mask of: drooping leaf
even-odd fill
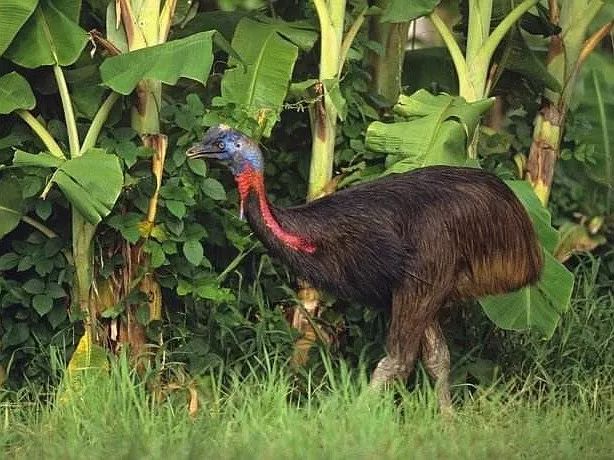
[[[559,239],[558,232],[552,226],[550,212],[542,204],[535,194],[534,190],[528,182],[523,180],[506,181],[506,183],[513,191],[522,203],[529,214],[531,218],[540,242],[548,252],[552,253],[557,245]]]
[[[81,4],[81,0],[40,0],[36,9],[14,39],[4,55],[10,60],[24,67],[34,68],[46,65],[53,65],[68,66],[77,60],[88,40],[87,33],[77,24]]]
[[[204,30],[217,30],[226,40],[231,40],[238,24],[240,20],[249,15],[247,11],[235,10],[233,11],[210,11],[197,13],[194,17],[185,27],[179,28],[174,32],[181,38],[189,36]]]
[[[565,222],[559,229],[560,236],[558,245],[552,253],[559,261],[563,262],[567,260],[574,254],[584,252],[590,252],[599,246],[607,243],[607,239],[602,235],[591,233],[588,225],[574,222]]]
[[[515,292],[498,296],[491,296],[480,299],[480,303],[488,317],[501,328],[515,330],[520,330],[531,328],[541,332],[546,339],[551,337],[562,314],[568,311],[574,282],[573,275],[548,252],[544,250],[545,266],[540,280],[536,285],[523,288]]]
[[[428,14],[432,12],[441,0],[414,0],[410,1],[406,0],[389,0],[388,6],[384,10],[383,14],[381,18],[381,22],[393,22],[391,23],[407,22]]]
[[[305,21],[299,21],[289,22],[264,16],[259,16],[257,19],[261,22],[272,26],[282,36],[299,47],[302,51],[309,51],[314,45],[318,38],[317,28],[311,22]]]
[[[36,101],[29,84],[22,76],[15,72],[0,76],[0,114],[8,114],[20,109],[27,110],[33,109],[36,105]]]
[[[231,57],[228,64],[237,66],[226,71],[222,80],[222,97],[225,101],[237,104],[243,108],[249,116],[258,122],[262,128],[264,136],[270,136],[271,130],[282,110],[283,102],[287,92],[294,65],[298,55],[298,49],[296,45],[281,37],[273,25],[264,24],[244,17],[237,26],[232,42],[232,47],[241,57],[247,68],[245,69],[237,59]]]
[[[544,58],[541,58],[530,48],[517,27],[510,32],[507,39],[501,45],[501,60],[497,59],[499,55],[495,57],[503,68],[519,74],[531,81],[545,85],[549,89],[556,92],[561,91],[561,85],[556,78],[551,75],[546,66]]]
[[[22,204],[23,200],[21,190],[16,180],[12,179],[2,178],[0,181],[0,239],[17,227],[22,217]]]
[[[191,79],[203,83],[207,80],[213,59],[212,48],[212,41],[215,31],[206,31],[185,38],[111,57],[105,60],[100,69],[103,83],[118,93],[126,95],[130,94],[142,79],[155,79],[167,84],[174,85],[182,77]]]
[[[576,108],[572,110],[573,116],[584,121],[583,128],[574,131],[574,141],[594,146],[594,153],[591,161],[584,162],[583,166],[587,174],[595,181],[607,187],[614,187],[614,63],[611,57],[593,53],[586,62],[580,80],[577,94],[579,103]]]
[[[33,12],[38,4],[38,0],[3,0],[0,4],[0,55],[2,55],[10,44],[18,32]]]
[[[492,104],[492,100],[483,100],[468,104],[464,99],[443,94],[435,96],[422,89],[410,96],[402,96],[395,108],[396,112],[406,117],[408,121],[387,124],[380,122],[375,122],[368,126],[365,142],[368,149],[375,151],[393,154],[392,160],[393,164],[388,166],[386,173],[398,173],[424,166],[438,164],[466,165],[473,164],[467,160],[466,151],[467,141],[473,133],[481,116]]]
[[[91,376],[104,376],[108,372],[109,364],[106,350],[102,347],[93,342],[88,330],[86,330],[84,334],[80,339],[76,348],[68,364],[66,373],[64,374],[63,383],[57,397],[58,403],[65,404],[73,397],[82,397],[82,390],[84,386],[85,378],[91,378]]]
[[[13,161],[14,165],[21,167],[29,167],[27,166],[50,168],[59,167],[64,161],[48,153],[33,154],[17,149],[15,153]]]
[[[123,184],[123,174],[119,160],[117,156],[108,154],[98,149],[92,149],[79,157],[64,161],[58,159],[48,154],[41,154],[35,155],[20,151],[16,152],[13,162],[14,166],[32,166],[48,168],[56,168],[51,180],[57,184],[68,199],[75,207],[90,223],[95,225],[104,217],[109,214],[119,195]]]

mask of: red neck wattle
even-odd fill
[[[287,246],[294,250],[309,253],[314,253],[316,249],[314,245],[300,236],[286,232],[272,214],[266,195],[264,184],[264,179],[262,173],[251,168],[246,168],[243,172],[239,173],[235,178],[238,188],[240,199],[241,214],[243,213],[244,203],[248,196],[250,189],[254,191],[258,197],[259,209],[264,222],[267,227],[277,239]]]

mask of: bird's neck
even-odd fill
[[[264,180],[262,172],[251,168],[247,168],[235,176],[240,198],[241,215],[243,215],[244,209],[252,193],[257,203],[257,211],[260,216],[247,216],[250,217],[259,217],[264,225],[273,236],[283,245],[293,250],[310,254],[315,252],[316,247],[302,236],[286,231],[278,221],[272,211],[271,206],[267,198],[264,184]],[[257,234],[259,228],[254,228]],[[247,211],[250,212],[249,206]]]

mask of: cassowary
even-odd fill
[[[509,188],[494,175],[479,169],[442,166],[426,167],[402,174],[392,175],[340,191],[303,205],[287,208],[276,207],[267,200],[263,177],[263,156],[257,144],[239,131],[221,125],[208,129],[202,141],[188,150],[187,157],[217,159],[228,166],[237,183],[241,208],[254,232],[268,250],[302,279],[341,298],[352,299],[367,305],[391,306],[391,319],[386,344],[386,356],[380,360],[372,375],[371,385],[378,387],[394,378],[407,378],[420,355],[427,371],[435,381],[441,407],[450,408],[449,381],[450,355],[436,315],[441,307],[448,303],[512,291],[537,281],[543,264],[542,254],[531,222],[524,208]]]

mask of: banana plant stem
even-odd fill
[[[52,155],[62,160],[66,160],[66,158],[60,147],[48,131],[29,111],[23,110],[17,110],[16,114],[24,120],[41,140]]]
[[[103,103],[97,112],[88,131],[81,148],[80,154],[84,153],[95,145],[101,130],[108,118],[110,112],[114,105],[120,97],[119,93],[111,92],[107,98]]]
[[[59,90],[65,117],[65,121],[68,133],[70,154],[71,158],[80,156],[80,147],[78,134],[73,106],[64,74],[60,66],[54,64],[53,68],[54,74]]]

